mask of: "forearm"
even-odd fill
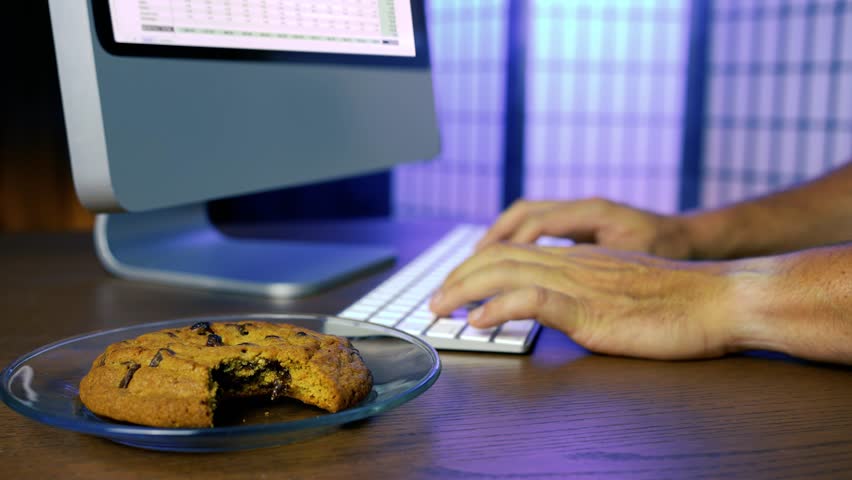
[[[812,249],[780,256],[759,258],[732,262],[732,287],[729,294],[731,329],[730,350],[761,349],[783,352],[800,358],[838,363],[852,364],[852,243],[845,245]]]
[[[692,259],[723,259],[775,254],[812,247],[852,241],[852,162],[826,175],[795,188],[715,210],[684,215],[678,218],[688,233]]]

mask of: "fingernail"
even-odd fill
[[[480,306],[469,312],[468,317],[468,321],[471,323],[477,323],[478,320],[482,315],[484,308],[483,306]]]

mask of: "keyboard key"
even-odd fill
[[[406,332],[413,335],[419,335],[423,333],[429,326],[432,322],[432,319],[425,320],[421,319],[408,318],[398,325],[397,328]]]
[[[427,336],[442,338],[455,338],[467,323],[463,320],[451,318],[439,318],[426,333]]]
[[[386,326],[394,326],[402,319],[404,315],[396,313],[390,312],[379,312],[369,319],[370,323],[375,323]]]
[[[376,307],[367,305],[363,305],[359,302],[348,307],[346,310],[363,312],[372,313],[378,310],[380,308]]]
[[[410,310],[411,309],[419,304],[421,299],[416,299],[409,300],[405,299],[398,299],[393,301],[393,305],[404,307]]]
[[[428,294],[428,292],[410,292],[400,296],[398,300],[418,303],[422,301]]]
[[[511,344],[516,345],[524,343],[528,334],[535,326],[535,322],[532,320],[516,320],[507,322],[501,326],[499,332],[494,339],[495,343]]]
[[[400,318],[406,314],[411,310],[409,307],[405,307],[400,305],[396,303],[391,304],[387,305],[383,308],[382,308],[381,312],[385,312],[396,313],[400,314]]]
[[[361,301],[365,302],[369,304],[375,304],[382,305],[386,303],[392,299],[395,293],[374,292],[365,297]]]
[[[372,308],[373,310],[377,309],[382,306],[388,301],[384,300],[380,300],[376,298],[366,297],[353,304],[352,308],[353,307],[359,307]]]
[[[365,320],[370,317],[372,313],[371,311],[367,311],[360,309],[350,307],[350,308],[340,313],[340,316],[346,318],[358,320]]]
[[[488,342],[491,338],[493,334],[497,329],[497,327],[493,327],[484,329],[481,329],[468,325],[461,334],[459,338],[463,340],[481,342]]]
[[[410,319],[428,322],[431,323],[434,319],[436,316],[429,311],[425,311],[417,310],[408,315],[409,320]]]

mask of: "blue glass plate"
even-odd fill
[[[433,348],[421,340],[404,332],[374,324],[325,316],[271,314],[185,318],[81,335],[45,346],[23,356],[4,369],[0,375],[0,397],[12,409],[30,418],[52,426],[109,439],[126,445],[155,450],[198,452],[239,450],[280,445],[331,432],[344,424],[378,414],[400,405],[420,395],[438,379],[441,367],[438,355]],[[289,323],[324,333],[347,337],[361,353],[374,378],[373,390],[365,400],[353,407],[333,414],[290,400],[254,404],[246,403],[221,416],[217,408],[216,428],[175,429],[148,427],[117,422],[94,415],[79,400],[78,385],[96,357],[110,344],[156,330],[185,327],[200,321],[229,322],[249,320]]]

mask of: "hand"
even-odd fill
[[[727,353],[731,340],[734,314],[726,309],[736,302],[726,301],[734,290],[728,277],[729,263],[694,263],[662,259],[635,253],[612,251],[593,246],[555,248],[500,243],[491,245],[469,258],[452,272],[432,300],[431,307],[436,314],[445,316],[469,302],[490,298],[488,302],[468,314],[470,325],[481,328],[495,326],[514,319],[536,318],[542,324],[562,331],[583,347],[601,353],[660,359],[679,359],[716,357]]]
[[[542,235],[566,237],[580,243],[593,243],[607,248],[647,253],[668,258],[679,259],[689,258],[691,252],[688,232],[680,217],[659,215],[601,199],[584,200],[563,202],[541,201],[517,201],[501,216],[477,244],[478,251],[499,241],[507,241],[515,243],[532,243]]]

